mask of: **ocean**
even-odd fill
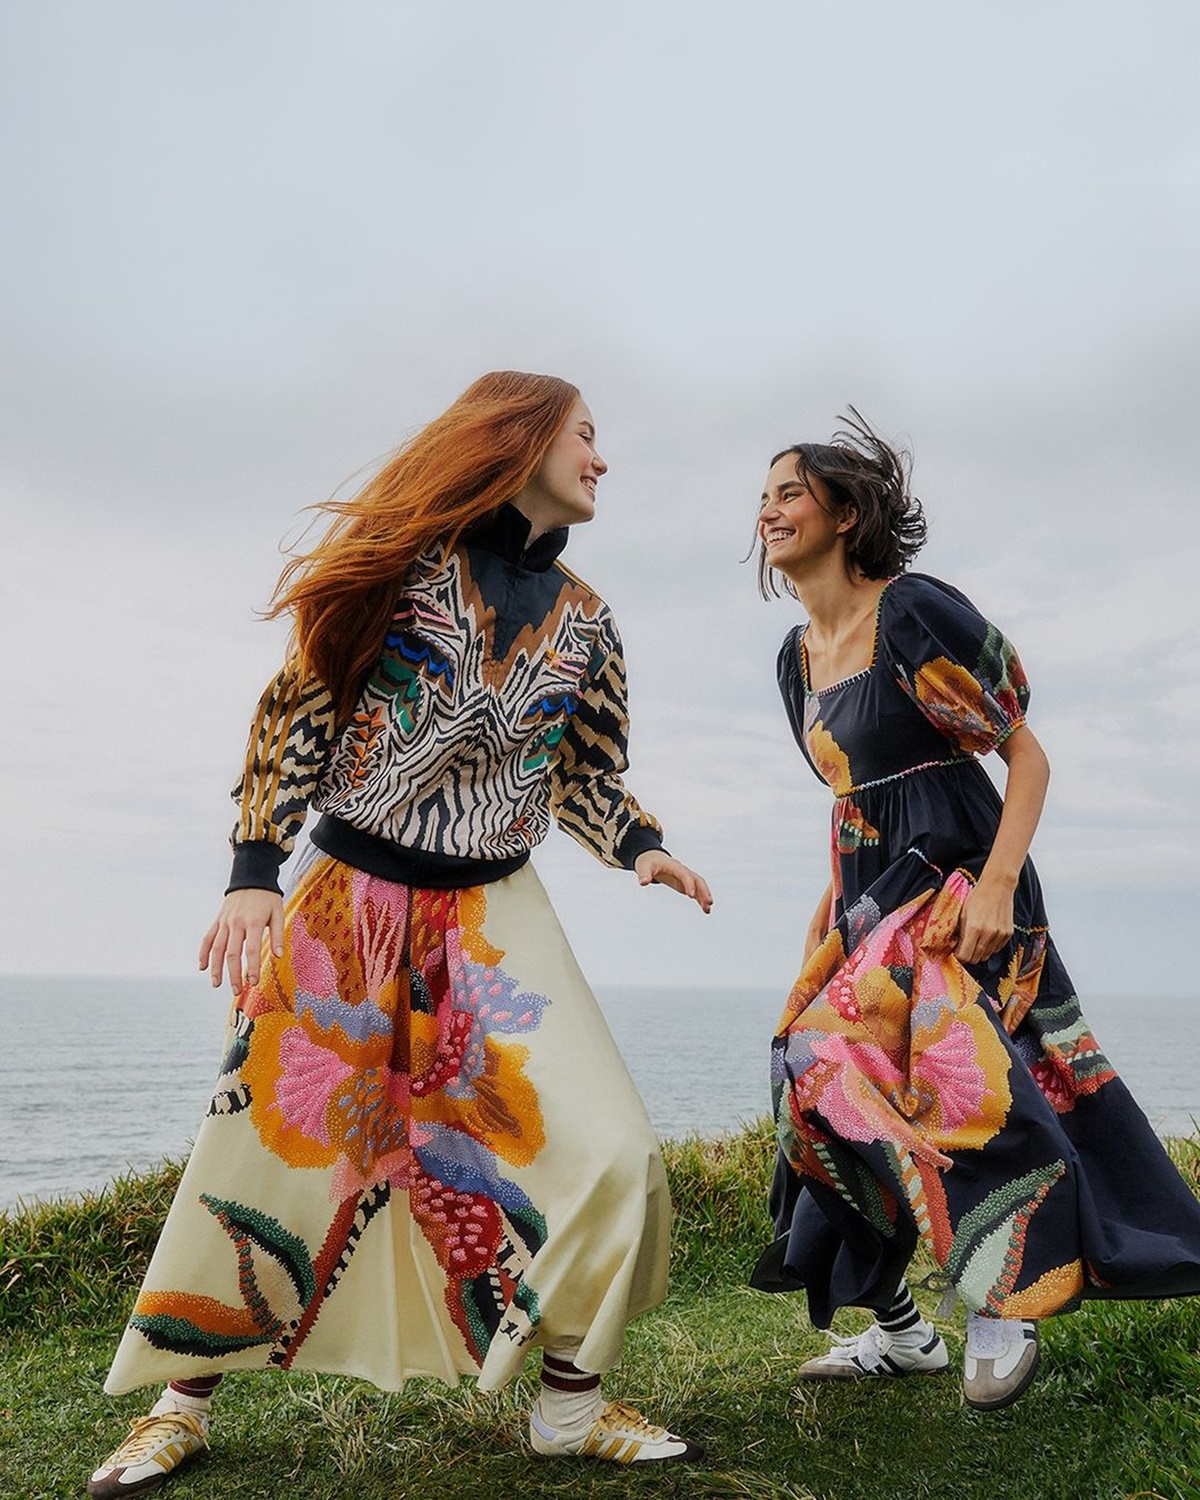
[[[215,993],[201,976],[177,979],[0,976],[0,1208],[97,1189],[116,1174],[186,1152],[206,1108],[220,1052],[229,991]],[[598,998],[661,1137],[716,1136],[768,1111],[768,1043],[783,1003],[781,990],[762,988],[646,988],[597,986]],[[1200,1028],[1195,1024],[1196,1002],[1189,998],[1099,998],[1083,1008],[1102,1046],[1161,1135],[1192,1134],[1200,1120]]]

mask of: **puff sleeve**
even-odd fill
[[[881,632],[890,667],[898,682],[927,720],[963,753],[983,755],[999,747],[1024,721],[1030,695],[1025,673],[1013,645],[958,589],[926,575],[904,575],[888,587],[881,618]]]

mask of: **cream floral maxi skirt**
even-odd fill
[[[104,1388],[114,1395],[149,1383],[241,1369],[292,1368],[358,1375],[391,1390],[413,1375],[476,1376],[482,1389],[497,1389],[518,1373],[529,1345],[579,1340],[578,1365],[601,1373],[617,1361],[627,1321],[662,1300],[666,1284],[671,1209],[657,1140],[632,1082],[532,866],[493,884],[454,891],[424,890],[384,881],[313,851],[299,867],[286,906],[284,951],[233,1006],[217,1086]]]

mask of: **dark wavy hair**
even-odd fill
[[[799,443],[782,450],[771,459],[772,468],[781,459],[795,454],[797,476],[811,485],[813,478],[821,482],[823,495],[813,486],[813,495],[822,506],[827,496],[829,513],[839,518],[853,509],[856,519],[845,534],[847,559],[869,579],[885,579],[904,572],[925,541],[927,529],[921,501],[910,493],[911,454],[884,441],[852,405],[838,420],[844,424],[827,443]],[[795,592],[791,584],[768,565],[765,547],[758,545],[758,580],[760,593],[765,599]]]

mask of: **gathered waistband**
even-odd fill
[[[977,758],[969,755],[943,760],[936,760],[922,763],[885,777],[856,784],[843,792],[836,794],[838,800],[868,790],[887,785],[919,773],[931,770],[973,764]]]

